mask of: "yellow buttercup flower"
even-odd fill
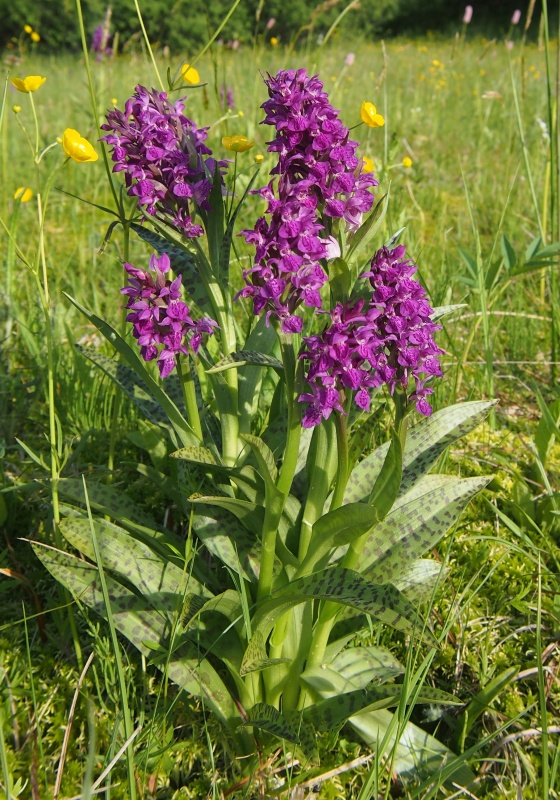
[[[272,47],[277,47],[279,43],[279,42],[278,38],[273,36],[269,40]]]
[[[407,169],[411,168],[413,164],[412,160],[410,157],[406,156],[402,159],[402,165]]]
[[[94,147],[74,129],[66,128],[63,134],[62,141],[62,146],[65,153],[77,163],[92,162],[98,160],[98,155],[95,151]]]
[[[17,105],[13,105],[12,108],[13,112],[16,113],[16,114],[21,112],[21,106]]]
[[[360,113],[360,119],[368,126],[372,128],[381,127],[385,124],[385,120],[383,116],[377,113],[376,107],[370,101],[364,101],[361,106]]]
[[[22,203],[26,203],[32,198],[33,194],[32,190],[27,187],[19,187],[14,194],[14,199],[18,200]]]
[[[259,153],[254,156],[254,163],[261,165],[264,159],[264,155],[260,153]]]
[[[40,41],[41,38],[39,33],[35,31],[32,31],[32,33],[30,35],[32,41],[36,43]]]
[[[25,33],[30,34],[32,34],[33,30],[31,25],[27,24],[25,26],[24,24],[24,29]]]
[[[117,106],[118,100],[117,102],[117,98],[111,98],[111,103],[113,106]]]
[[[200,83],[200,77],[199,73],[195,68],[190,66],[189,64],[185,64],[181,69],[181,74],[185,82],[191,84],[196,84]]]
[[[17,78],[13,78],[11,82],[14,87],[19,91],[25,93],[35,92],[43,85],[46,80],[46,77],[36,76],[27,76],[23,79]]]
[[[362,157],[363,164],[362,171],[365,173],[370,173],[375,171],[375,166],[373,160],[367,156]]]
[[[226,150],[237,153],[245,152],[251,149],[254,145],[254,140],[249,140],[246,136],[235,134],[235,135],[222,138],[222,143]]]

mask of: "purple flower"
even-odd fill
[[[225,110],[232,110],[235,104],[233,88],[225,86],[227,84],[221,84],[220,89],[220,103],[221,107]]]
[[[128,194],[137,197],[138,204],[148,215],[162,217],[176,225],[185,236],[192,238],[202,235],[204,229],[193,221],[193,213],[197,211],[202,214],[211,209],[208,201],[216,168],[224,169],[227,163],[209,158],[213,152],[203,143],[207,137],[207,129],[198,127],[183,114],[185,100],[169,101],[165,92],[149,91],[144,87],[137,85],[134,95],[126,102],[124,112],[116,109],[107,113],[107,122],[101,128],[110,132],[102,138],[112,147],[113,172],[124,172]]]
[[[268,202],[266,213],[271,218],[260,217],[254,229],[241,232],[247,242],[256,245],[254,266],[243,272],[247,285],[238,295],[252,298],[256,315],[264,310],[280,319],[285,333],[302,329],[302,320],[295,312],[300,304],[321,309],[320,289],[328,279],[324,266],[325,261],[335,256],[336,239],[332,236],[341,226],[354,233],[361,223],[362,215],[371,209],[375,198],[369,189],[377,183],[371,174],[362,172],[362,161],[356,157],[357,143],[349,139],[349,132],[330,103],[317,76],[310,77],[302,69],[279,72],[265,80],[270,98],[262,106],[266,113],[264,124],[275,125],[276,137],[268,146],[268,151],[278,153],[278,163],[269,174],[279,177],[276,191],[273,180],[260,192]],[[278,278],[286,281],[283,293],[270,297],[266,287],[269,282]]]
[[[110,38],[110,24],[112,13],[112,9],[109,4],[106,11],[104,21],[96,27],[92,36],[91,49],[96,55],[96,60],[100,62],[104,55],[111,55],[113,49],[109,46]]]
[[[420,413],[429,416],[432,410],[426,398],[434,391],[425,385],[430,378],[443,376],[438,356],[444,352],[434,342],[433,333],[442,327],[431,321],[432,309],[427,300],[424,288],[411,277],[418,267],[405,258],[405,246],[399,246],[391,250],[382,247],[372,259],[369,270],[361,276],[369,279],[373,292],[368,308],[363,299],[336,306],[330,313],[330,323],[321,334],[304,338],[305,349],[299,357],[310,362],[306,377],[312,391],[299,396],[299,400],[308,404],[301,420],[305,427],[312,427],[331,414],[334,408],[341,411],[345,392],[354,391],[354,403],[363,410],[369,410],[371,389],[386,384],[392,394],[399,385],[407,390],[410,378],[415,380],[414,390],[409,397]]]
[[[127,316],[127,321],[133,323],[133,334],[140,346],[142,358],[147,361],[157,358],[161,378],[167,377],[176,365],[176,358],[180,353],[188,354],[187,344],[193,354],[197,354],[204,333],[212,335],[217,323],[209,318],[203,318],[196,321],[191,318],[189,307],[180,299],[181,275],[171,281],[166,277],[170,267],[169,258],[164,252],[159,258],[152,254],[149,264],[150,272],[139,269],[128,263],[123,264],[129,276],[129,285],[122,289],[121,293],[129,297],[126,307],[132,311]]]

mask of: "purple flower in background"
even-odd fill
[[[471,22],[473,14],[473,6],[468,4],[465,8],[463,19],[463,23],[467,25]]]
[[[355,55],[353,52],[349,52],[345,58],[345,66],[349,67],[353,65],[355,61]]]
[[[172,281],[166,277],[170,269],[169,257],[164,253],[159,257],[151,255],[149,265],[150,272],[139,269],[128,263],[123,265],[129,276],[129,285],[122,289],[121,293],[128,296],[127,308],[132,311],[127,316],[127,321],[133,323],[133,334],[140,346],[142,358],[147,361],[157,358],[161,378],[167,377],[176,365],[176,359],[181,353],[188,354],[190,350],[196,356],[204,333],[211,335],[218,323],[208,317],[196,321],[191,318],[189,307],[180,299],[181,275]]]
[[[225,86],[227,84],[221,84],[220,89],[220,104],[223,109],[232,110],[235,106],[233,88]]]
[[[267,21],[266,25],[266,29],[267,31],[272,29],[276,23],[276,18],[272,17]]]
[[[276,137],[268,146],[268,151],[278,153],[278,164],[269,174],[279,176],[276,192],[273,179],[261,193],[268,202],[266,212],[271,218],[260,217],[254,229],[241,232],[247,242],[255,245],[256,251],[253,267],[243,272],[247,285],[238,295],[253,298],[255,315],[263,311],[280,318],[283,332],[301,332],[303,321],[295,312],[300,304],[319,309],[323,306],[319,290],[328,279],[322,262],[340,255],[337,241],[332,235],[341,226],[354,233],[361,224],[362,216],[371,209],[375,198],[369,189],[377,183],[372,175],[362,172],[363,161],[356,156],[357,143],[349,139],[349,131],[340,120],[317,76],[310,77],[301,69],[278,72],[266,80],[270,99],[261,106],[266,112],[264,124],[275,125]]]
[[[128,195],[137,197],[138,204],[148,215],[163,217],[178,227],[185,236],[192,238],[202,235],[204,229],[193,221],[193,212],[203,213],[211,209],[208,200],[212,187],[212,180],[216,169],[224,170],[227,162],[210,159],[212,152],[204,143],[207,136],[207,128],[199,128],[189,119],[183,115],[184,105],[183,99],[171,103],[165,92],[149,91],[144,86],[137,86],[134,95],[126,102],[124,112],[116,109],[107,113],[107,122],[101,128],[110,132],[102,138],[112,147],[113,172],[124,172]]]
[[[410,398],[420,413],[429,416],[432,410],[426,398],[434,391],[425,385],[432,376],[442,376],[439,355],[444,352],[434,342],[433,333],[442,327],[431,321],[432,309],[427,300],[424,288],[411,277],[418,267],[405,258],[405,246],[399,246],[391,250],[382,247],[374,256],[369,270],[361,276],[369,278],[374,293],[367,309],[363,299],[337,306],[330,313],[330,323],[321,334],[304,338],[305,349],[299,357],[310,362],[306,377],[311,391],[300,395],[299,400],[308,404],[304,412],[302,422],[305,427],[312,427],[331,414],[334,409],[341,411],[345,390],[355,391],[354,401],[361,410],[369,410],[371,389],[386,384],[392,394],[399,385],[407,390],[410,378],[414,378],[415,386]]]
[[[516,9],[513,13],[511,21],[511,25],[516,26],[520,22],[521,16],[522,14],[520,9]]]
[[[113,50],[109,45],[111,36],[110,33],[110,25],[112,13],[112,7],[109,5],[106,10],[104,21],[96,27],[92,36],[91,49],[96,55],[96,60],[100,62],[104,55],[110,56]]]

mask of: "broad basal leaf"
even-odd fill
[[[299,743],[299,738],[296,732],[288,723],[284,716],[275,708],[265,703],[256,703],[247,713],[248,720],[245,724],[261,729],[277,737],[293,743]]]

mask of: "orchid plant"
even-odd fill
[[[129,224],[154,250],[147,267],[124,263],[127,285],[122,289],[134,341],[73,301],[118,351],[117,361],[92,348],[80,350],[113,380],[146,418],[144,446],[153,455],[154,467],[139,467],[171,500],[184,522],[174,528],[157,523],[118,488],[63,479],[59,488],[69,501],[59,529],[80,557],[36,544],[35,550],[46,566],[79,600],[99,612],[181,688],[195,696],[222,721],[229,745],[248,771],[283,739],[286,752],[311,765],[318,759],[316,731],[338,730],[347,720],[373,749],[396,752],[392,767],[402,774],[443,766],[452,782],[467,785],[473,775],[439,742],[408,721],[399,727],[389,709],[415,703],[454,704],[456,697],[424,686],[409,698],[399,677],[405,669],[386,647],[358,643],[373,624],[390,626],[418,644],[437,648],[438,637],[419,611],[441,578],[441,564],[422,557],[436,545],[486,479],[428,474],[448,445],[475,427],[493,404],[469,401],[431,413],[432,382],[442,375],[436,335],[447,308],[433,309],[397,234],[375,250],[388,200],[374,201],[375,180],[319,81],[300,68],[268,76],[264,123],[275,131],[268,148],[275,161],[268,185],[258,190],[268,207],[252,228],[240,232],[255,254],[239,286],[230,273],[230,255],[239,211],[257,180],[258,166],[240,199],[225,186],[229,162],[215,158],[206,143],[207,132],[185,116],[185,100],[171,101],[166,93],[138,86],[123,110],[109,111],[103,127],[115,167],[142,216]],[[362,459],[386,405],[395,409],[385,439]],[[171,462],[154,455],[154,441],[170,450]]]

